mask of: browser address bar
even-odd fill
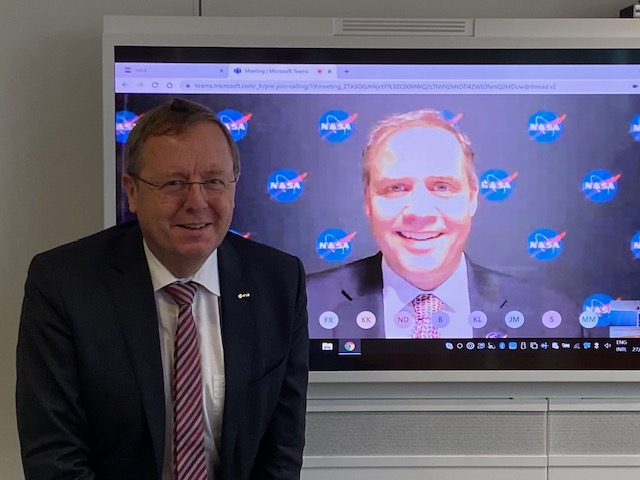
[[[231,93],[310,93],[318,94],[327,93],[378,93],[397,94],[420,93],[615,93],[640,91],[632,80],[497,80],[473,80],[385,81],[368,81],[364,80],[334,81],[219,81],[218,80],[195,80],[183,85],[187,90],[197,91],[202,93],[220,91]]]
[[[428,80],[330,80],[319,81],[298,79],[299,80],[249,80],[206,78],[177,78],[158,81],[147,79],[129,79],[126,84],[116,82],[116,91],[122,93],[191,93],[292,94],[419,94],[423,93],[436,94],[462,93],[467,94],[590,94],[640,93],[640,81],[635,79],[590,79],[586,80],[566,79],[533,80],[521,79],[495,80],[491,79],[445,80],[434,79]]]
[[[407,93],[427,91],[454,91],[459,92],[464,91],[531,90],[537,91],[554,90],[558,87],[555,82],[526,82],[518,81],[512,82],[484,81],[480,82],[460,81],[434,81],[422,82],[412,81],[408,82],[396,81],[362,81],[324,82],[303,82],[289,81],[267,82],[193,82],[192,87],[197,90],[240,90],[246,93],[247,90],[253,90],[257,92],[295,92],[332,93],[336,92],[353,93]]]

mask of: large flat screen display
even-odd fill
[[[551,49],[289,48],[156,45],[122,45],[114,47],[112,103],[115,115],[110,138],[116,157],[107,159],[116,179],[114,213],[117,223],[133,220],[119,181],[126,138],[138,119],[154,106],[178,96],[212,108],[231,133],[240,150],[242,166],[232,227],[235,234],[279,248],[303,259],[307,274],[312,371],[538,370],[624,370],[640,368],[640,117],[640,49]]]

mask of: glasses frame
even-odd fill
[[[198,185],[202,187],[201,191],[204,194],[217,193],[215,194],[226,192],[232,184],[238,183],[239,175],[235,176],[233,180],[228,181],[217,178],[210,179],[202,181],[190,181],[175,179],[162,183],[155,183],[147,180],[136,174],[131,174],[132,177],[141,181],[154,189],[158,193],[167,197],[173,197],[180,198],[186,196],[189,190],[192,185]],[[222,185],[221,190],[209,190],[206,188],[218,184]],[[167,192],[166,188],[171,186],[179,187],[179,189],[174,192]]]

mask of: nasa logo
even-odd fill
[[[608,326],[610,322],[609,318],[611,302],[614,300],[611,296],[604,294],[597,293],[588,297],[583,304],[583,312],[595,313],[598,317],[597,326]]]
[[[115,137],[117,142],[122,144],[126,143],[130,132],[135,126],[137,121],[140,117],[134,113],[126,110],[122,110],[115,113]]]
[[[516,172],[510,175],[505,170],[493,169],[483,173],[480,178],[480,190],[482,195],[489,201],[500,202],[506,200],[511,194],[514,184],[513,180],[517,177],[518,173]]]
[[[251,112],[245,115],[238,111],[231,109],[226,109],[216,113],[219,119],[227,128],[236,142],[244,138],[248,131],[248,122],[252,116]]]
[[[355,237],[356,233],[347,234],[344,230],[335,228],[323,231],[318,237],[316,241],[316,251],[321,258],[329,262],[335,262],[342,261],[350,255],[352,247],[351,244],[351,240]]]
[[[631,243],[631,250],[635,257],[639,259],[640,259],[640,231],[637,231],[632,238]]]
[[[544,261],[553,260],[559,256],[563,249],[563,244],[562,240],[566,234],[565,232],[559,234],[554,230],[547,228],[543,228],[533,231],[528,238],[528,251],[531,257],[537,260]]]
[[[454,129],[459,130],[460,124],[459,126],[459,122],[463,115],[462,113],[456,114],[450,111],[446,110],[442,110],[441,109],[440,114],[444,120],[448,122]]]
[[[290,169],[278,169],[269,176],[267,183],[267,193],[275,200],[284,203],[292,202],[300,196],[303,190],[304,184],[303,180],[307,177],[307,173],[299,174],[295,171]]]
[[[630,124],[630,133],[636,142],[640,142],[640,114],[636,114],[633,118]]]
[[[617,190],[617,182],[621,175],[619,174],[614,176],[608,170],[594,170],[588,173],[587,173],[582,182],[582,190],[586,198],[594,202],[601,203],[607,202],[611,200],[615,197]]]
[[[318,132],[322,138],[332,143],[339,143],[344,141],[352,135],[354,127],[353,123],[357,117],[357,113],[350,115],[346,112],[341,110],[331,110],[324,113],[320,118],[318,124]]]
[[[560,138],[563,130],[563,123],[566,118],[566,113],[558,117],[554,112],[548,111],[538,111],[529,118],[528,127],[528,131],[531,138],[540,143],[550,143]]]

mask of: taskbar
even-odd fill
[[[462,339],[370,339],[345,338],[341,339],[310,339],[310,367],[312,371],[369,370],[624,370],[640,369],[640,338],[609,338],[587,339],[582,338]]]

